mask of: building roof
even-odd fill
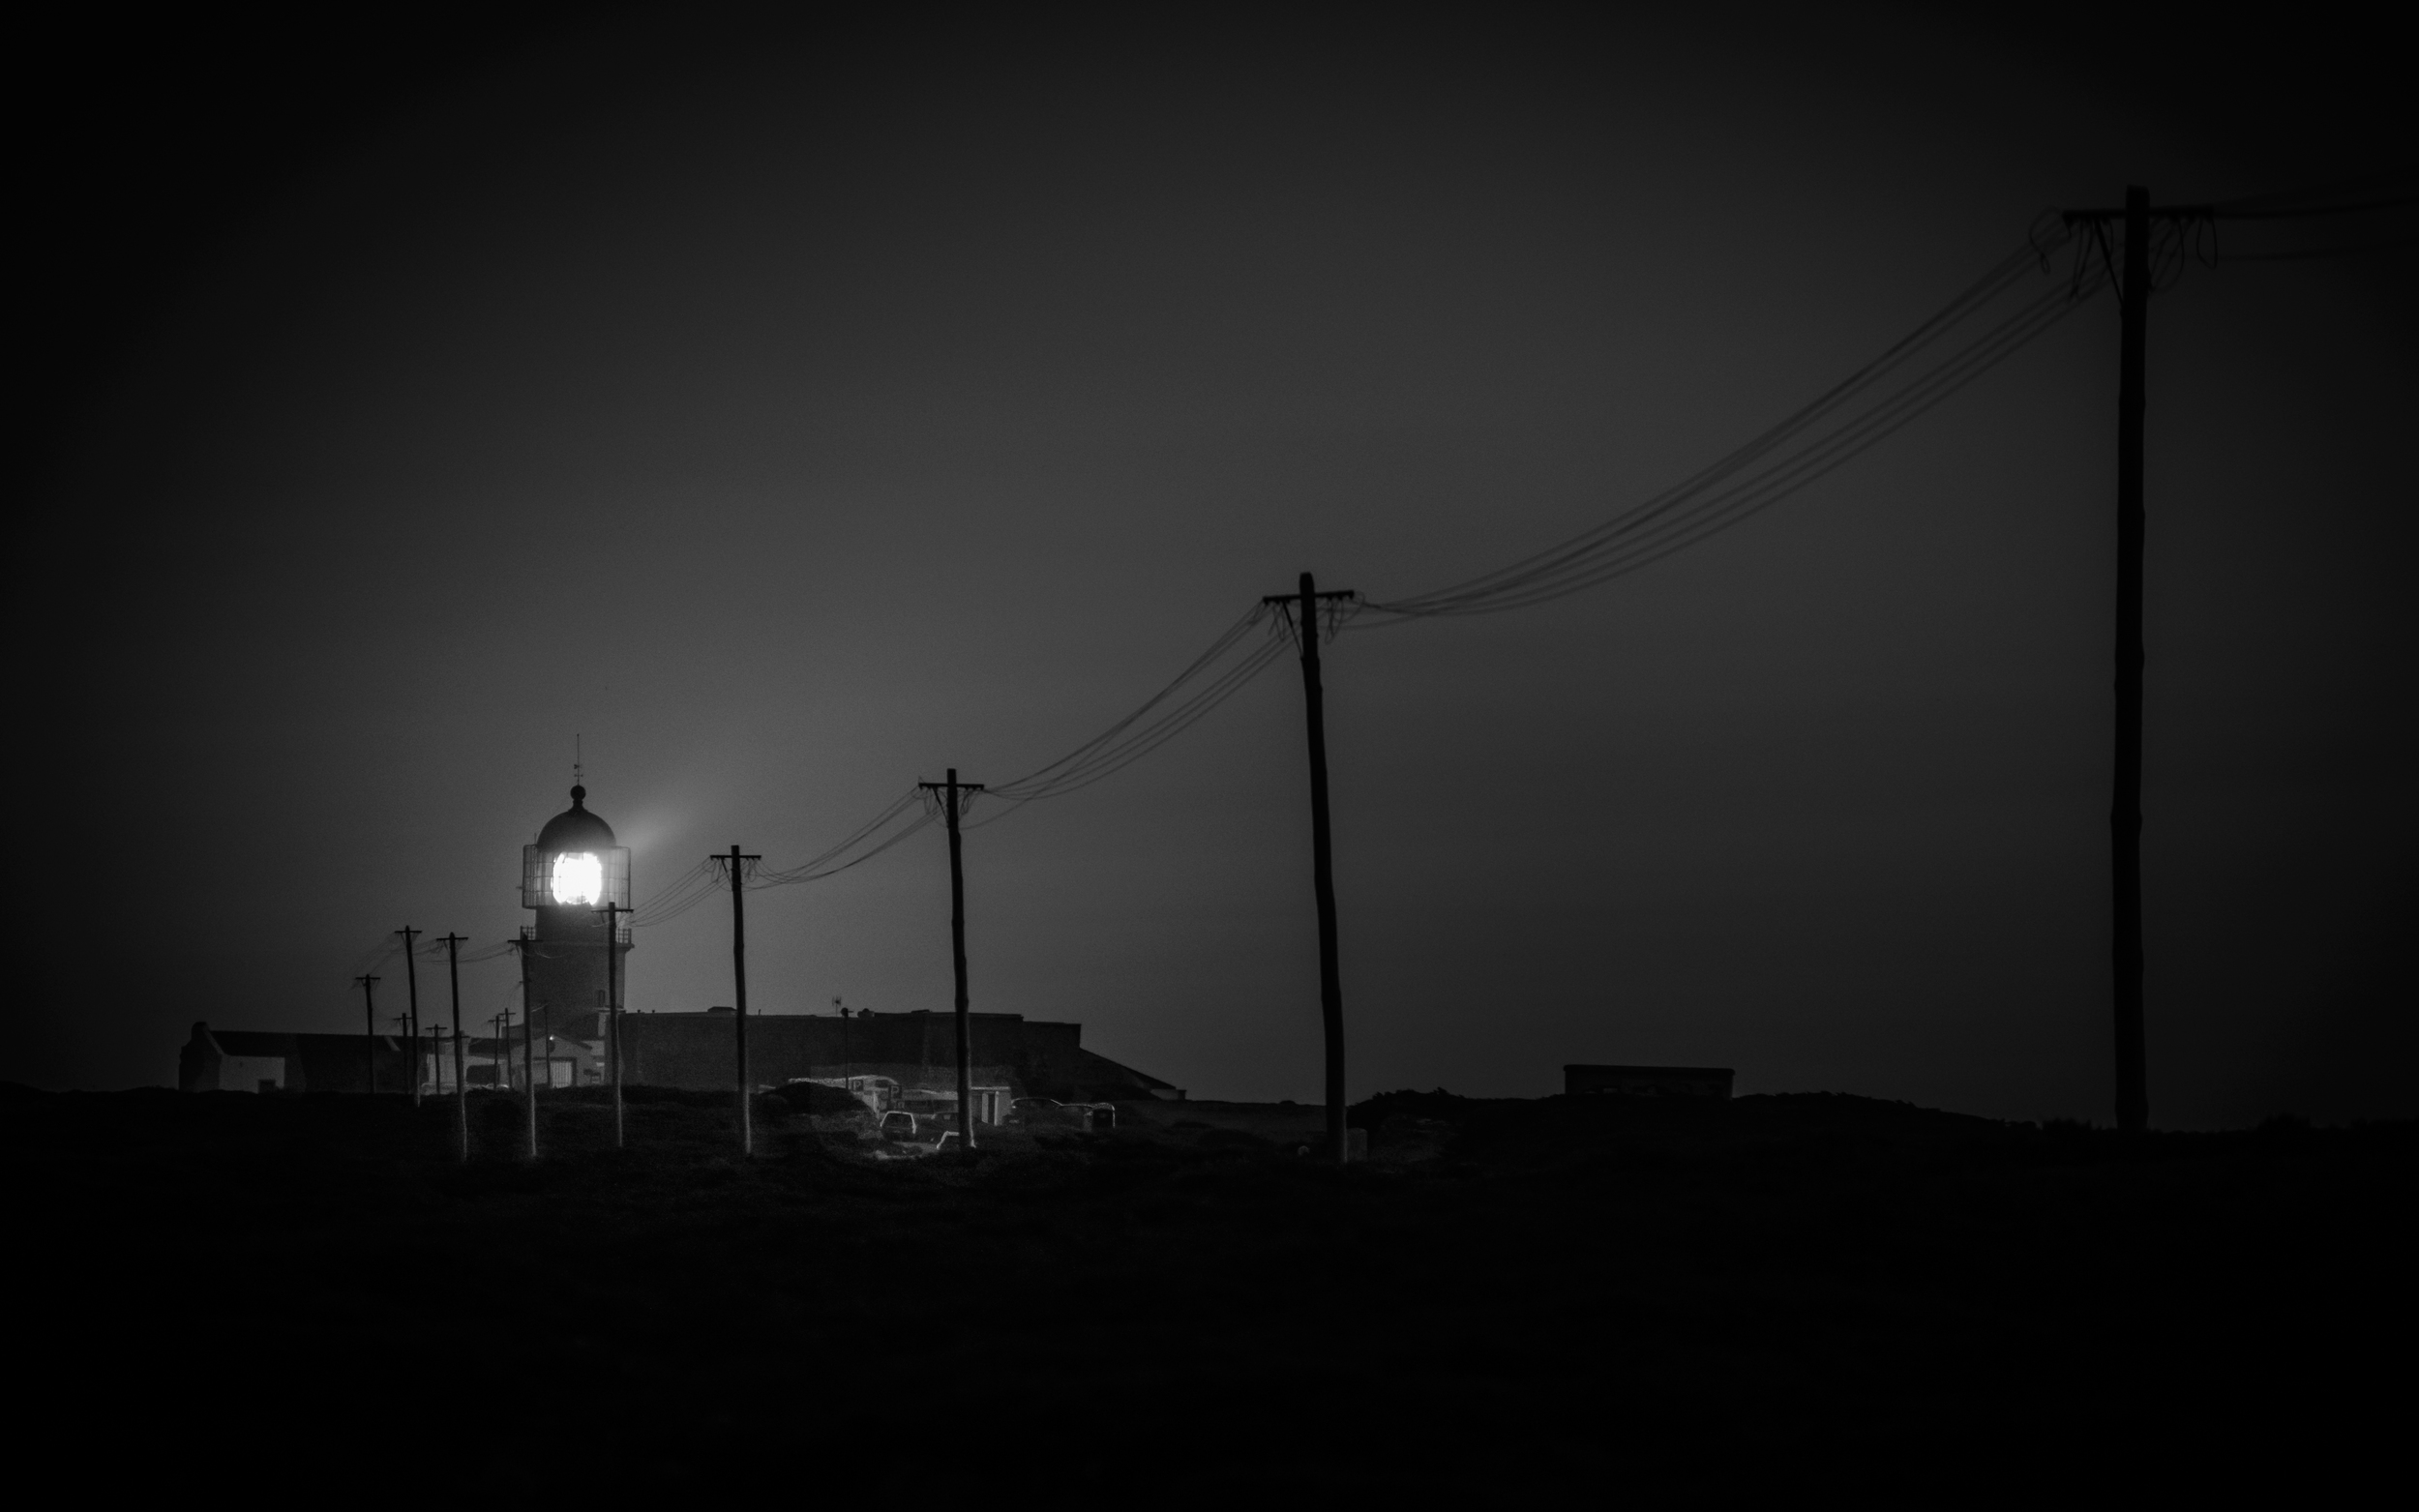
[[[241,1056],[283,1056],[294,1054],[298,1050],[295,1034],[270,1031],[214,1030],[209,1034],[223,1053]]]
[[[239,1056],[294,1056],[325,1045],[356,1053],[365,1036],[358,1033],[291,1032],[215,1029],[195,1025],[223,1053]],[[376,1036],[380,1047],[404,1054],[403,1042],[390,1033]]]
[[[541,831],[536,842],[538,848],[545,851],[575,851],[611,849],[616,845],[613,831],[602,818],[584,808],[585,787],[575,785],[571,789],[572,807],[550,819]]]

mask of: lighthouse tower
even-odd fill
[[[537,1033],[586,1041],[602,1040],[606,1031],[596,1021],[608,1004],[609,984],[627,982],[625,965],[608,956],[610,917],[614,925],[609,946],[619,957],[632,949],[624,916],[599,913],[608,904],[627,908],[630,899],[629,850],[617,845],[610,824],[583,806],[587,790],[576,782],[570,790],[571,807],[548,821],[533,844],[523,846],[523,904],[537,915],[529,946],[524,948],[528,1022]]]

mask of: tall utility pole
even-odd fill
[[[746,863],[761,860],[760,856],[743,853],[738,845],[733,844],[727,854],[708,859],[727,868],[732,904],[732,954],[734,980],[734,1022],[735,1083],[737,1088],[739,1124],[743,1156],[753,1154],[752,1100],[746,1035],[748,1005],[746,989],[743,889]]]
[[[536,1095],[537,1085],[534,1070],[534,1016],[528,1005],[528,954],[532,941],[523,934],[511,940],[521,971],[522,981],[524,1076],[523,1085],[526,1119],[526,1159],[534,1163],[539,1157],[538,1126]]]
[[[454,1067],[456,1072],[459,1149],[461,1162],[467,1165],[469,1154],[469,1138],[466,1108],[466,1082],[459,988],[458,946],[467,937],[451,933],[441,938],[448,947],[449,981],[451,992],[451,1009],[454,1043]]]
[[[1345,1094],[1345,1055],[1329,819],[1329,784],[1324,726],[1324,705],[1318,644],[1318,605],[1322,602],[1354,599],[1353,590],[1318,592],[1311,572],[1301,573],[1296,594],[1264,597],[1263,604],[1278,606],[1294,617],[1304,680],[1312,816],[1314,877],[1320,957],[1322,1013],[1326,1053],[1325,1090],[1329,1142],[1333,1159],[1341,1166],[1348,1158]]]
[[[421,1067],[420,1023],[417,1012],[416,988],[416,967],[413,951],[414,936],[421,932],[408,926],[396,932],[403,937],[407,976],[408,1036],[413,1057],[412,1089],[413,1104],[416,1108],[421,1101],[423,1078]]]
[[[355,977],[365,995],[365,1014],[366,1022],[365,1036],[368,1052],[369,1091],[374,1096],[377,1090],[373,992],[373,984],[380,979],[373,974]]]
[[[617,946],[618,916],[635,911],[627,906],[610,904],[595,910],[606,918],[605,945],[608,968],[607,1003],[609,1025],[609,1065],[616,1149],[625,1144],[623,1082],[623,1055],[619,1030],[621,996],[616,964],[619,953]]]
[[[955,767],[949,769],[942,784],[921,783],[920,788],[942,793],[951,869],[951,919],[955,993],[954,1002],[958,1067],[957,1080],[960,1138],[966,1153],[971,1154],[975,1145],[971,1075],[971,1027],[965,927],[962,848],[960,818],[961,793],[969,797],[985,789],[981,784],[960,784]]]
[[[2065,224],[2085,226],[2102,256],[2115,263],[2107,239],[2110,226],[2122,226],[2121,270],[2116,277],[2122,312],[2118,432],[2116,619],[2114,641],[2114,756],[2110,813],[2115,1112],[2119,1129],[2138,1134],[2148,1127],[2140,863],[2142,716],[2145,653],[2142,625],[2146,520],[2143,485],[2147,315],[2152,286],[2151,222],[2187,222],[2211,219],[2211,206],[2152,207],[2146,188],[2128,186],[2122,210],[2065,211]]]

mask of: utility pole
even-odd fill
[[[451,933],[441,938],[448,947],[448,956],[458,1114],[458,1138],[461,1163],[467,1164],[469,1156],[469,1137],[466,1107],[466,1084],[459,987],[458,946],[467,937]]]
[[[605,937],[608,970],[609,1064],[616,1149],[625,1144],[623,1086],[623,1058],[619,1033],[620,996],[617,968],[618,916],[634,911],[631,907],[610,904],[594,910],[605,916],[607,933]]]
[[[1314,880],[1320,957],[1322,1015],[1326,1053],[1325,1086],[1329,1137],[1333,1159],[1342,1166],[1348,1159],[1345,1095],[1345,1055],[1329,817],[1328,770],[1324,726],[1324,703],[1318,645],[1318,605],[1324,601],[1344,601],[1357,597],[1352,590],[1318,592],[1312,573],[1300,573],[1297,594],[1264,597],[1263,604],[1277,606],[1294,619],[1304,679],[1312,815]]]
[[[408,1031],[413,1056],[413,1074],[412,1094],[414,1106],[420,1106],[423,1079],[420,1060],[420,1023],[417,1012],[416,988],[416,966],[413,950],[414,936],[421,932],[408,926],[397,932],[404,938],[404,955],[407,972]]]
[[[761,856],[744,854],[735,843],[726,855],[715,855],[708,860],[727,868],[732,904],[732,952],[734,983],[735,1072],[742,1154],[753,1154],[752,1104],[746,1035],[748,1009],[746,991],[743,889],[745,863],[761,860]]]
[[[381,979],[373,975],[363,975],[355,978],[365,994],[365,1037],[368,1052],[369,1090],[373,1097],[377,1090],[374,1020],[373,984]]]
[[[960,784],[955,767],[947,770],[944,784],[919,783],[923,790],[942,792],[951,869],[951,922],[955,992],[954,1002],[957,1052],[957,1082],[960,1136],[965,1154],[971,1156],[975,1144],[971,1101],[970,1003],[965,931],[962,846],[960,820],[961,793],[968,797],[983,790],[983,784]]]
[[[528,1004],[528,950],[532,942],[525,933],[511,940],[521,969],[522,981],[524,1078],[523,1086],[526,1120],[526,1159],[535,1163],[539,1154],[537,1107],[536,1100],[537,1086],[534,1071],[534,1016]]]
[[[398,1026],[397,1038],[400,1048],[404,1050],[408,1058],[416,1062],[420,1053],[420,1044],[412,1035],[409,1014],[400,1013],[391,1017]]]
[[[2110,814],[2112,938],[2111,942],[2116,1118],[2120,1130],[2138,1134],[2148,1127],[2140,861],[2143,680],[2146,658],[2142,626],[2146,520],[2143,487],[2147,317],[2152,283],[2150,243],[2153,221],[2180,223],[2212,219],[2210,206],[2152,207],[2146,188],[2128,186],[2122,210],[2065,211],[2064,223],[2084,226],[2105,261],[2116,263],[2109,242],[2110,227],[2122,226],[2121,272],[2117,272],[2121,317],[2117,502],[2117,572],[2114,650],[2114,751]]]

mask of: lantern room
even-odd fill
[[[595,909],[612,905],[627,908],[630,903],[629,850],[614,844],[614,832],[603,819],[584,808],[585,787],[576,785],[571,788],[572,807],[548,821],[533,844],[523,846],[523,905],[529,908],[569,907]]]

